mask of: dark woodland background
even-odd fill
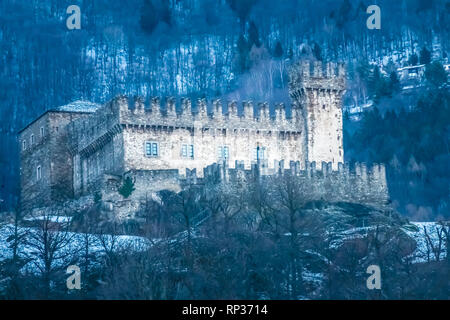
[[[383,162],[388,165],[389,188],[394,206],[401,213],[414,220],[435,220],[450,217],[450,118],[447,76],[442,66],[447,61],[449,32],[450,2],[446,0],[401,0],[397,1],[339,0],[314,1],[310,0],[94,0],[47,1],[33,0],[1,0],[0,6],[0,167],[0,211],[12,209],[17,204],[18,188],[18,154],[17,133],[22,127],[48,109],[80,99],[103,103],[117,94],[141,95],[145,97],[171,95],[261,101],[288,101],[286,71],[290,63],[302,58],[326,61],[343,61],[347,63],[349,86],[345,103],[347,109],[353,106],[368,106],[363,114],[356,118],[345,112],[345,155],[347,161]],[[397,67],[426,64],[425,78],[406,92],[396,72]],[[382,23],[381,30],[367,30],[365,9],[372,4],[381,6]],[[67,30],[65,9],[72,4],[80,5],[82,17],[81,30]]]

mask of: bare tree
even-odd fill
[[[306,205],[313,201],[314,197],[310,189],[299,177],[288,172],[283,175],[274,176],[268,183],[273,186],[273,198],[277,205],[278,223],[280,227],[281,237],[289,239],[289,243],[286,249],[289,259],[289,265],[288,280],[291,298],[296,300],[300,292],[304,292],[304,285],[302,275],[305,257],[303,253],[308,249],[308,244],[311,243],[313,235],[318,233],[313,232],[314,224],[312,215],[307,216],[305,212]]]
[[[436,234],[436,241],[434,241],[428,231],[428,230],[425,225],[423,227],[427,249],[427,260],[429,263],[430,259],[430,251],[433,253],[435,260],[439,262],[440,260],[441,253],[444,240],[444,228],[439,228],[438,225],[435,226],[434,231]]]
[[[61,271],[70,264],[72,264],[74,258],[78,254],[76,246],[69,246],[74,238],[74,233],[69,232],[70,224],[63,219],[59,211],[53,212],[49,210],[38,217],[34,217],[33,221],[37,226],[30,232],[26,242],[27,247],[34,266],[42,276],[43,286],[43,296],[47,298],[51,295],[51,287],[52,281],[56,280],[57,273]]]
[[[0,278],[0,282],[7,281],[6,290],[6,296],[9,298],[19,298],[24,296],[22,277],[20,272],[21,268],[29,262],[27,258],[23,256],[23,247],[28,235],[28,230],[21,225],[23,220],[20,209],[13,210],[11,217],[13,223],[7,224],[5,230],[9,235],[6,240],[8,247],[12,253],[11,258],[0,261],[0,269],[4,279]]]
[[[446,221],[440,221],[439,223],[442,229],[442,233],[443,233],[446,250],[446,258],[447,262],[450,262],[450,222]]]

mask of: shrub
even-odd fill
[[[132,193],[135,189],[134,185],[134,181],[130,178],[132,177],[126,177],[122,185],[118,190],[121,195],[125,198],[128,198]]]

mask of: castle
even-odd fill
[[[132,174],[135,180],[137,190],[147,190],[176,189],[182,179],[202,179],[205,175],[219,172],[222,179],[226,180],[238,170],[249,173],[257,166],[260,173],[266,175],[289,170],[296,174],[311,178],[333,179],[334,190],[345,190],[350,195],[363,191],[374,196],[374,201],[387,201],[387,190],[384,167],[379,164],[368,170],[363,163],[351,171],[348,166],[344,166],[342,98],[345,91],[345,73],[343,64],[313,62],[300,62],[291,67],[289,77],[290,108],[281,103],[275,104],[272,113],[268,103],[242,102],[200,99],[195,102],[185,98],[178,101],[173,97],[144,99],[119,96],[102,106],[90,103],[80,102],[48,111],[20,131],[19,138],[21,149],[21,205],[24,210],[48,205],[61,200],[75,198],[92,193],[107,186],[108,179],[116,179]],[[321,189],[323,193],[332,194],[333,190]]]

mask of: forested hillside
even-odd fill
[[[412,193],[402,194],[394,190],[404,190],[403,183],[418,182],[390,174],[390,183],[401,212],[414,215],[407,207],[428,210],[427,219],[448,215],[449,179],[445,169],[449,166],[448,92],[442,81],[430,81],[441,73],[441,65],[430,71],[425,87],[408,96],[402,93],[396,81],[396,68],[421,62],[444,61],[448,51],[450,3],[446,0],[401,0],[397,1],[307,0],[91,0],[64,1],[58,0],[1,0],[0,6],[0,169],[0,211],[17,203],[18,157],[17,131],[47,109],[81,99],[102,103],[118,94],[141,95],[145,97],[171,95],[261,101],[288,101],[286,70],[291,62],[301,58],[347,62],[350,83],[345,104],[359,105],[372,100],[381,113],[369,113],[358,122],[347,120],[347,160],[381,161],[398,166],[400,171],[423,166],[426,170],[404,171],[419,175],[424,183]],[[367,8],[373,2],[380,6],[382,19],[381,30],[368,30],[366,26]],[[70,30],[66,27],[67,7],[73,4],[79,5],[82,14],[81,30]],[[381,144],[390,150],[378,153]],[[389,133],[396,128],[405,134]],[[429,52],[428,61],[413,61],[426,58]]]

